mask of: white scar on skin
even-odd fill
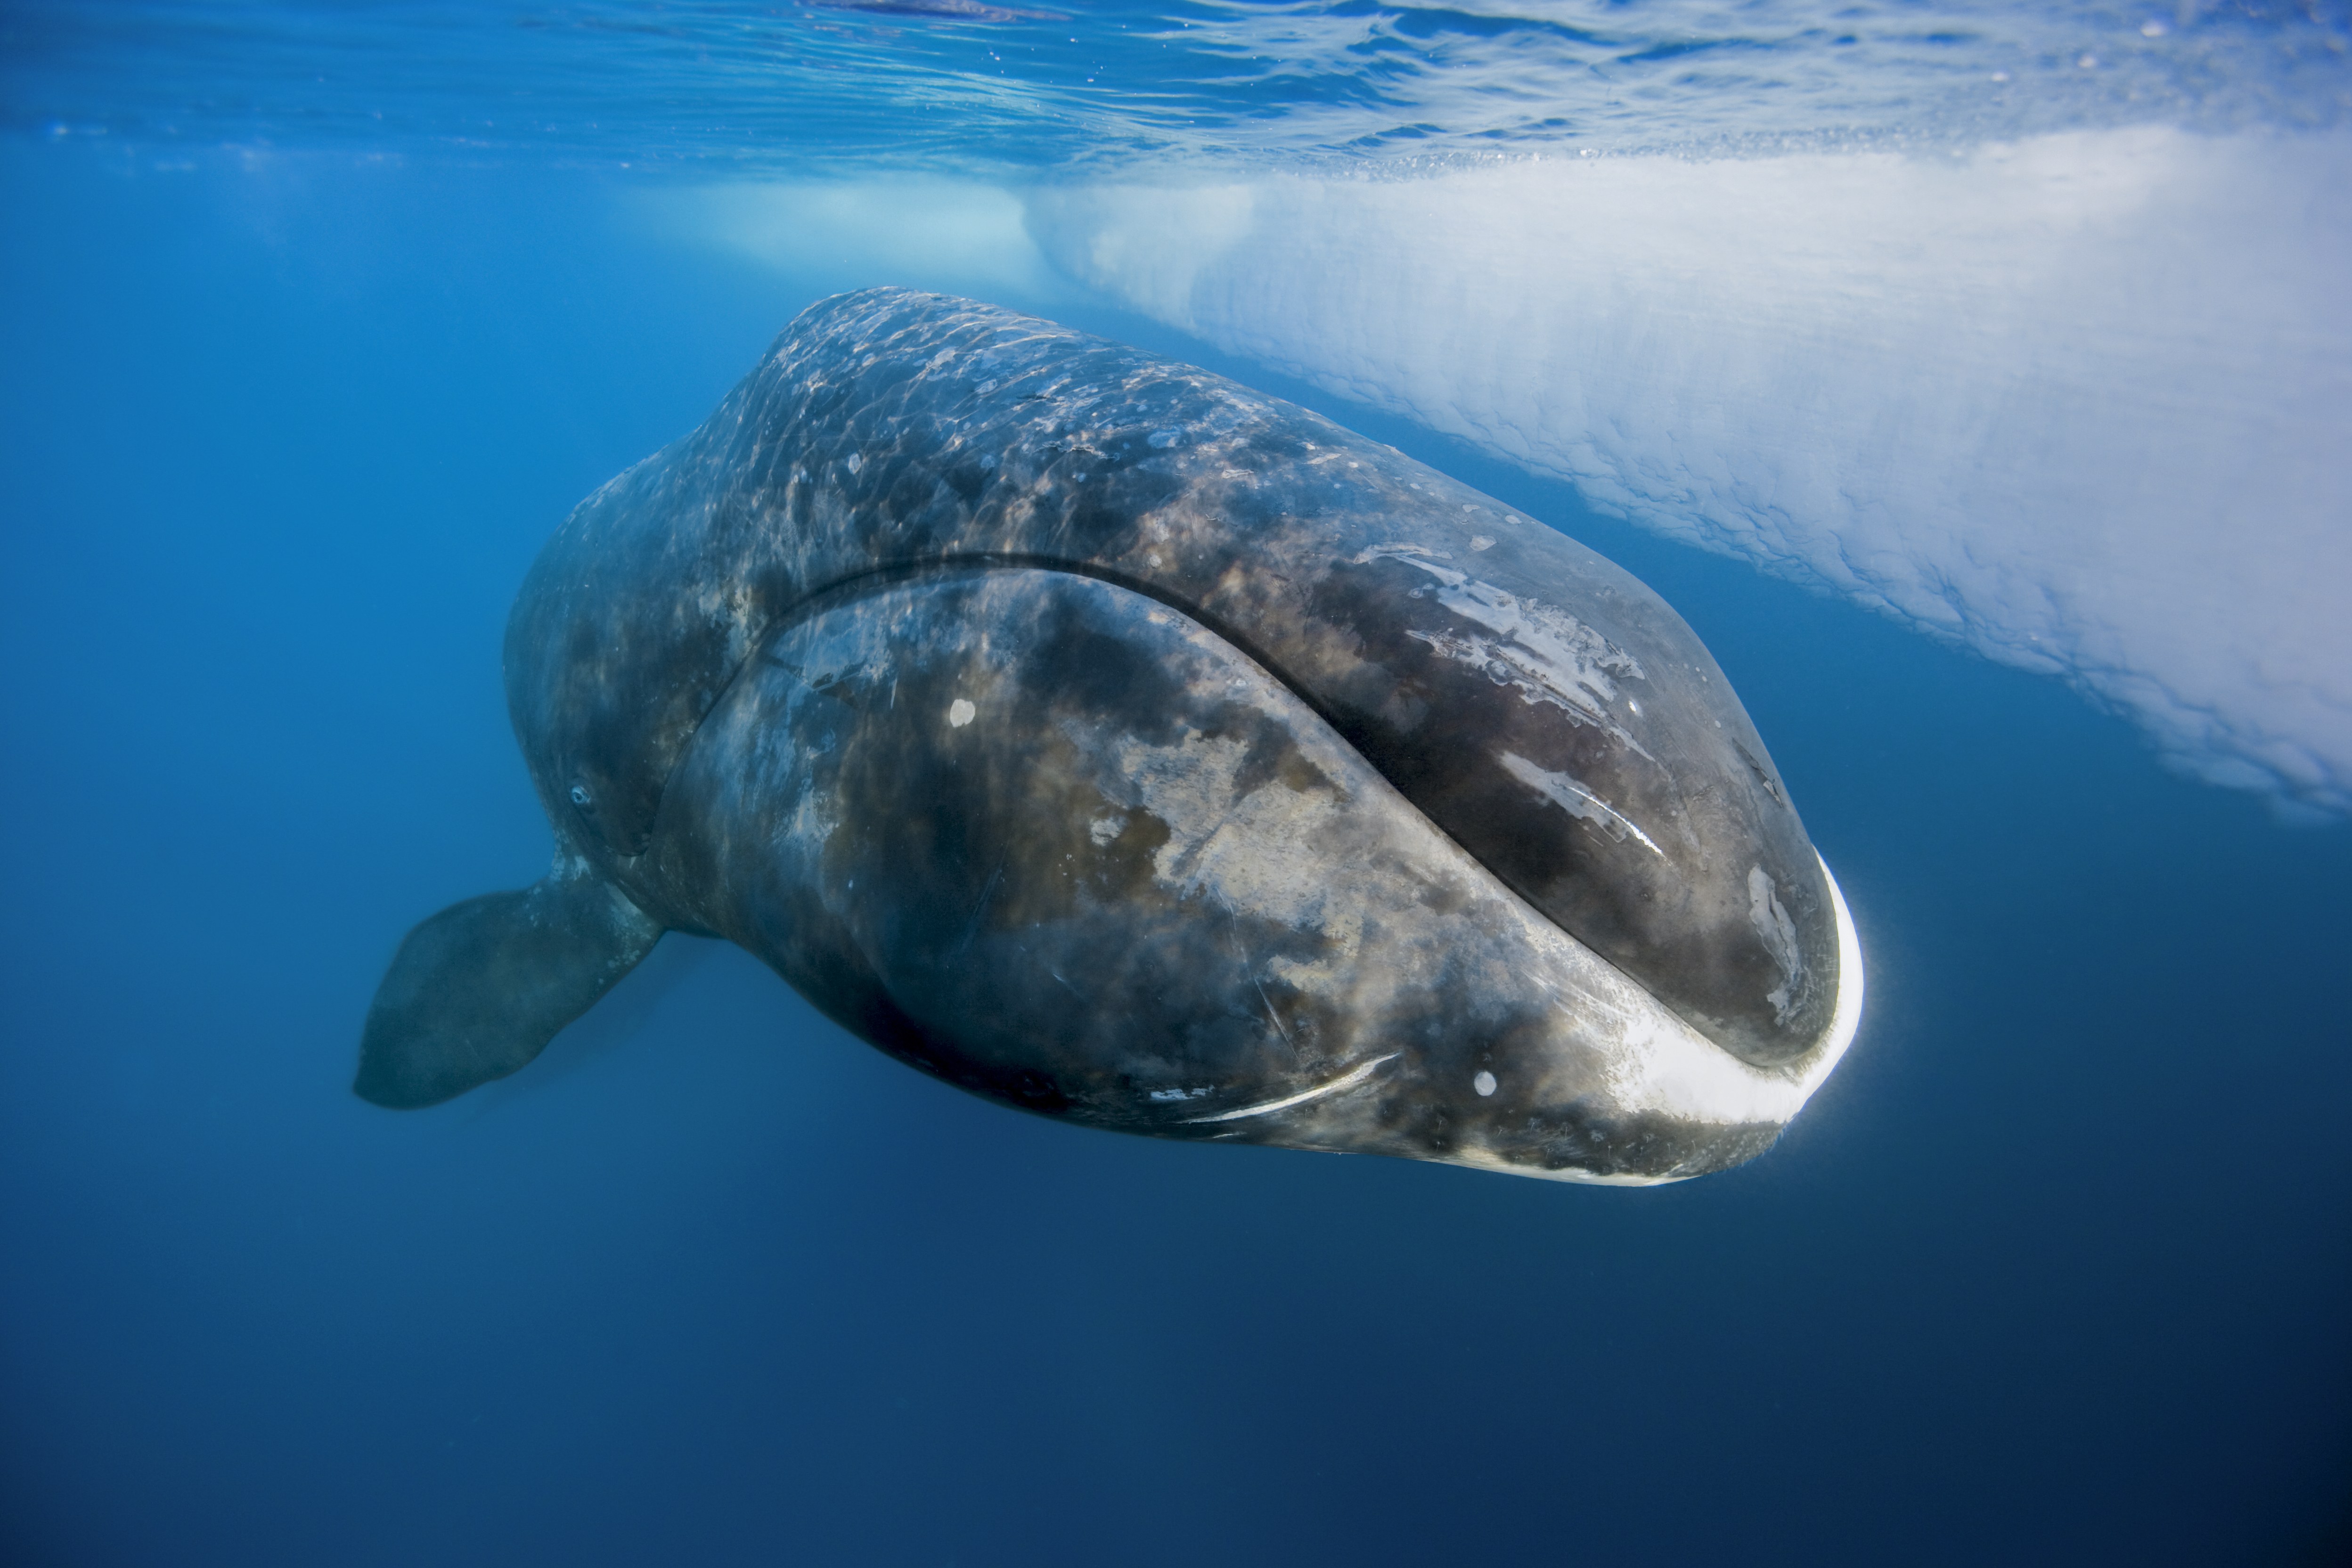
[[[1497,633],[1503,641],[1442,631],[1409,630],[1408,635],[1452,658],[1481,669],[1496,681],[1517,686],[1525,700],[1556,705],[1574,721],[1597,725],[1644,758],[1651,756],[1612,717],[1607,705],[1621,699],[1612,674],[1635,679],[1647,679],[1636,659],[1567,612],[1519,597],[1439,563],[1424,546],[1394,543],[1366,549],[1353,559],[1356,565],[1387,558],[1410,565],[1438,580],[1437,603],[1458,616]]]
[[[1664,851],[1643,830],[1568,774],[1546,770],[1510,752],[1498,752],[1498,762],[1515,778],[1538,792],[1577,818],[1593,822],[1609,837],[1621,843],[1629,835],[1664,859]]]
[[[1185,1125],[1214,1123],[1264,1115],[1322,1098],[1355,1087],[1367,1079],[1378,1068],[1402,1053],[1392,1053],[1366,1062],[1334,1080],[1292,1095],[1222,1113],[1186,1120]]]
[[[1751,868],[1748,879],[1751,924],[1782,972],[1783,983],[1767,994],[1776,1012],[1776,1023],[1784,1023],[1794,999],[1804,990],[1806,976],[1792,920],[1777,897],[1777,884],[1759,866]]]

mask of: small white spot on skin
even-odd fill
[[[971,722],[976,714],[976,709],[971,701],[959,698],[952,702],[948,712],[948,718],[950,727],[960,728]]]
[[[850,473],[854,476],[859,473],[864,466],[861,454],[851,453],[845,460],[845,465]]]
[[[1351,468],[1360,468],[1360,463],[1356,461],[1351,461],[1347,465]]]
[[[1148,565],[1153,568],[1160,568],[1162,564],[1162,558],[1156,552],[1147,553],[1146,560]]]
[[[1104,846],[1116,839],[1123,831],[1129,820],[1124,815],[1108,815],[1092,820],[1089,825],[1089,837],[1097,846]]]
[[[1637,717],[1643,713],[1639,706],[1638,701],[1629,697],[1627,700],[1627,705],[1630,710]]]
[[[1498,1087],[1496,1078],[1489,1071],[1482,1070],[1474,1077],[1473,1086],[1476,1093],[1482,1097],[1491,1097],[1496,1093]]]
[[[1148,443],[1152,448],[1164,449],[1172,447],[1181,439],[1181,432],[1173,429],[1164,429],[1153,432],[1148,437]]]
[[[1474,535],[1470,542],[1470,547],[1474,552],[1486,551],[1493,547],[1495,542],[1492,538],[1482,535]]]

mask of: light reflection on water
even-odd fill
[[[21,134],[112,137],[143,145],[331,146],[472,161],[529,158],[758,174],[893,167],[1086,170],[1172,159],[1251,164],[1439,159],[1550,151],[1773,152],[1795,146],[1949,145],[2071,128],[2156,121],[2203,130],[2339,124],[2352,98],[2347,6],[1944,5],[1935,8],[1793,0],[1759,4],[1370,5],[1349,0],[1274,5],[1205,0],[1047,8],[930,0],[780,5],[601,3],[466,8],[412,4],[341,7],[142,1],[102,6],[48,0],[11,10],[0,74],[0,124]]]

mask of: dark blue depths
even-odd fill
[[[2352,831],[2282,829],[2253,803],[2165,774],[2127,731],[2052,684],[1949,653],[1871,616],[1580,513],[1570,495],[1228,363],[1580,535],[1660,588],[1730,670],[1855,908],[1874,968],[1856,1051],[1776,1152],[1748,1168],[1655,1193],[1580,1190],[1408,1163],[1167,1144],[1075,1131],[970,1100],[841,1036],[739,951],[677,938],[526,1075],[430,1113],[383,1113],[347,1093],[360,1016],[400,931],[450,899],[539,875],[546,837],[505,723],[496,663],[505,606],[541,537],[591,486],[698,420],[801,303],[869,276],[782,278],[650,238],[592,181],[278,163],[132,179],[57,153],[10,151],[0,192],[0,642],[9,876],[0,978],[0,1559],[25,1564],[985,1563],[2320,1562],[2343,1546],[2352,1444],[2352,1036],[2342,1004]],[[1006,300],[1196,360],[1210,352],[1080,302]]]

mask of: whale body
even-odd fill
[[[591,495],[547,544],[517,597],[503,656],[511,718],[557,841],[546,879],[444,910],[406,937],[366,1019],[356,1092],[385,1107],[427,1106],[521,1068],[673,929],[742,944],[847,1029],[920,1069],[1002,1103],[1095,1127],[1160,1136],[1391,1154],[1569,1180],[1647,1184],[1727,1168],[1766,1149],[1845,1051],[1859,1016],[1863,974],[1851,920],[1749,719],[1696,636],[1654,592],[1582,545],[1383,446],[1209,373],[984,304],[888,288],[828,299],[800,315],[705,425]]]

